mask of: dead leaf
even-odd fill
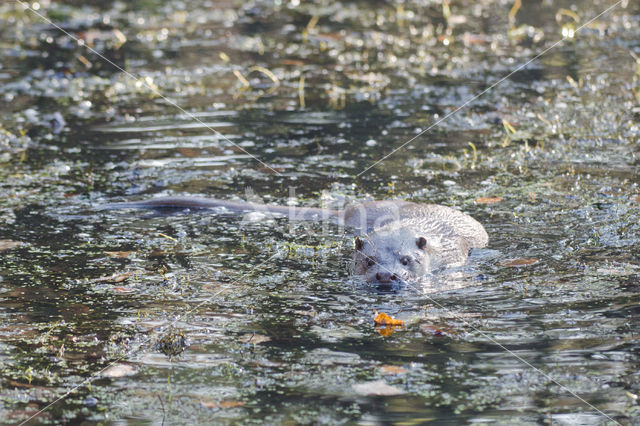
[[[128,287],[115,286],[113,289],[114,292],[123,293],[129,293],[134,292],[134,290]]]
[[[107,377],[116,378],[133,375],[138,372],[131,366],[126,364],[115,364],[110,366],[103,371],[102,370],[102,375]]]
[[[242,336],[241,336],[239,340],[243,343],[250,343],[256,345],[262,343],[271,341],[270,337],[254,333],[248,333]]]
[[[219,403],[220,408],[231,408],[243,406],[245,405],[245,402],[239,401],[223,401]]]
[[[481,36],[483,35],[468,33],[464,33],[462,36],[462,40],[465,44],[469,44],[473,45],[474,44],[478,45],[481,44],[485,44],[488,42],[486,38],[487,37]]]
[[[637,203],[640,203],[640,194],[638,196],[637,194],[634,198],[633,196],[633,200]]]
[[[500,262],[499,265],[505,267],[520,267],[532,265],[537,263],[540,261],[537,259],[516,258],[518,259],[510,259]]]
[[[223,401],[219,402],[213,401],[201,401],[201,403],[204,407],[209,408],[231,408],[240,407],[246,405],[246,403],[242,401]]]
[[[13,380],[9,380],[9,384],[12,386],[19,388],[31,388],[35,386],[30,384],[20,382]]]
[[[375,329],[381,337],[388,337],[392,335],[396,330],[402,328],[399,326],[392,326],[388,325],[383,327],[377,326]]]
[[[265,174],[275,174],[280,173],[285,171],[285,169],[281,167],[272,167],[274,168],[268,167],[257,167],[256,170]]]
[[[384,380],[375,380],[377,381],[372,381],[354,385],[352,387],[356,394],[364,396],[387,396],[400,395],[405,393],[403,390],[387,384]]]
[[[282,65],[286,65],[301,66],[305,65],[305,62],[301,60],[291,59],[284,59],[281,61]]]
[[[25,419],[33,417],[39,417],[43,416],[43,418],[38,420],[43,423],[47,420],[51,420],[51,414],[47,412],[42,412],[39,407],[35,406],[35,404],[28,404],[27,409],[23,410],[17,410],[3,411],[2,413],[5,420],[5,424],[14,424],[25,423]]]
[[[201,405],[202,405],[206,408],[218,408],[218,402],[212,401],[201,401]]]
[[[20,241],[6,240],[0,240],[0,252],[3,251],[9,250],[16,247],[17,247],[22,245],[26,243]]]
[[[404,321],[397,319],[394,318],[390,316],[385,313],[378,313],[377,310],[374,310],[374,322],[378,325],[404,326]]]
[[[278,368],[283,367],[286,365],[284,363],[276,362],[265,359],[261,359],[256,361],[251,364],[258,367],[269,368]]]
[[[504,200],[503,199],[502,197],[482,197],[476,199],[475,202],[479,204],[489,204],[498,203]]]
[[[374,322],[376,325],[376,331],[383,337],[387,337],[393,334],[394,331],[403,327],[404,325],[404,321],[394,318],[390,316],[385,313],[379,313],[374,308]],[[379,326],[385,326],[383,327],[377,327]]]
[[[206,283],[201,286],[201,290],[204,292],[211,293],[215,295],[225,295],[233,293],[236,289],[232,283],[224,283],[217,281],[213,281],[215,282]]]
[[[125,258],[129,256],[134,251],[119,251],[111,252],[110,251],[106,252],[110,257],[121,258]]]
[[[380,372],[384,374],[391,374],[391,375],[407,373],[409,371],[408,370],[400,366],[388,365],[384,365],[380,367]]]
[[[177,148],[178,153],[187,158],[196,158],[202,155],[202,150],[200,149],[189,148],[181,147],[182,148]]]
[[[130,272],[118,273],[114,273],[113,275],[105,277],[101,277],[94,280],[96,282],[102,282],[119,283],[124,281],[132,275],[133,275],[133,271],[128,271]]]
[[[89,60],[85,57],[82,55],[77,55],[77,57],[78,61],[82,63],[87,69],[89,69],[93,67],[93,65],[90,60]]]

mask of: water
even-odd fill
[[[376,162],[588,20],[614,2],[526,3],[509,23],[511,2],[476,2],[382,2],[126,2],[41,2],[38,11],[144,82],[137,82],[15,2],[0,5],[0,239],[23,243],[0,251],[0,416],[5,424],[21,423],[74,386],[80,388],[42,413],[34,423],[287,423],[376,423],[633,424],[638,415],[638,243],[639,227],[638,122],[640,7],[627,1],[380,163]],[[449,290],[409,287],[394,292],[373,288],[349,274],[348,260],[353,241],[336,226],[289,224],[282,219],[246,224],[232,214],[214,213],[160,215],[142,211],[98,211],[95,205],[171,194],[253,199],[274,203],[337,207],[352,201],[397,198],[450,205],[469,213],[485,225],[491,240],[488,248],[474,252],[466,269],[438,278]],[[405,328],[386,330],[373,327],[373,309],[404,319]],[[51,121],[57,111],[65,120],[62,131]]]

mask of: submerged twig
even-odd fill
[[[165,420],[166,415],[165,410],[164,404],[162,399],[160,395],[157,395],[159,400],[161,404],[163,416],[162,422],[162,426],[164,426]]]

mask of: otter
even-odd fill
[[[488,236],[483,226],[470,216],[450,207],[432,204],[422,204],[399,200],[371,201],[353,205],[341,210],[306,207],[295,207],[227,200],[190,197],[160,197],[144,201],[107,204],[101,209],[124,208],[175,209],[207,209],[222,208],[238,213],[254,211],[288,216],[292,220],[333,220],[356,233],[353,260],[353,271],[371,283],[388,284],[410,281],[443,268],[465,264],[471,248],[484,248],[488,243]]]

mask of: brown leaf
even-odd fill
[[[20,241],[6,240],[0,240],[0,252],[3,251],[9,250],[11,249],[19,246],[25,244],[25,243]]]
[[[121,258],[125,258],[129,256],[134,251],[119,251],[111,252],[109,251],[105,253],[107,254],[111,257]]]
[[[400,366],[388,365],[384,365],[380,367],[380,371],[384,374],[391,374],[393,375],[398,374],[402,374],[408,372],[408,370]]]
[[[196,158],[202,155],[202,150],[200,149],[188,148],[181,147],[183,148],[177,148],[177,150],[183,157],[190,158]]]
[[[201,403],[204,407],[209,408],[231,408],[240,407],[246,405],[246,403],[242,401],[223,401],[219,402],[215,401],[201,401]]]
[[[501,202],[504,199],[501,197],[480,197],[482,198],[478,198],[474,201],[478,204],[492,204]]]
[[[130,272],[118,273],[114,273],[113,275],[105,277],[101,277],[94,280],[96,282],[102,282],[119,283],[124,281],[132,275],[133,275],[133,271],[128,271]]]
[[[201,286],[201,290],[204,291],[209,292],[211,292],[209,293],[218,291],[220,284],[220,283],[215,282],[217,283],[206,283]]]
[[[466,44],[471,44],[471,45],[475,44],[477,45],[481,44],[485,44],[488,42],[486,37],[482,35],[469,33],[464,33],[462,36],[462,41]]]
[[[537,263],[540,261],[537,259],[516,258],[518,259],[510,259],[500,262],[499,265],[505,267],[520,267],[532,265]]]
[[[20,382],[13,380],[9,380],[9,384],[12,386],[20,388],[31,388],[35,386],[30,384]]]
[[[305,62],[301,60],[291,59],[284,59],[281,61],[282,65],[286,65],[301,66],[305,65]]]
[[[265,174],[275,174],[284,172],[286,170],[282,167],[278,167],[274,166],[275,167],[268,167],[262,166],[255,168],[259,171]]]
[[[149,256],[150,259],[152,259],[165,256],[166,254],[167,256],[167,252],[163,250],[155,249],[150,252],[148,256]]]
[[[123,293],[130,293],[135,291],[132,288],[119,286],[112,287],[114,292]]]
[[[221,293],[225,294],[230,292],[234,289],[227,287],[230,285],[225,283],[215,281],[214,282],[206,283],[201,286],[201,290],[210,293],[214,293],[219,294]]]
[[[636,195],[632,198],[636,203],[640,203],[640,194],[638,195]]]
[[[256,361],[251,364],[258,367],[269,368],[278,368],[286,366],[286,364],[278,362],[271,361],[266,359],[262,359]],[[193,346],[190,347],[193,348]]]
[[[245,343],[250,343],[255,345],[266,342],[268,342],[272,339],[270,337],[254,333],[248,333],[240,337],[240,342]]]
[[[214,401],[201,401],[201,405],[202,405],[206,408],[218,408],[218,402]]]

